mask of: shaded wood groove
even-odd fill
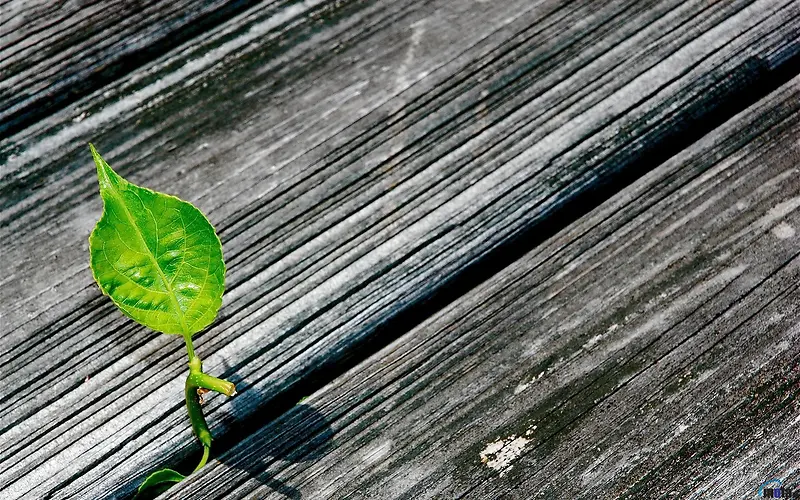
[[[103,0],[95,2],[10,2],[0,9],[0,18],[8,21],[0,24],[0,73],[4,78],[0,79],[0,137],[8,137],[114,81],[123,77],[202,33],[222,24],[251,7],[260,3],[267,5],[275,2],[241,1],[167,2],[118,2]]]

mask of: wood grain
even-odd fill
[[[101,498],[127,495],[156,466],[188,463],[196,451],[180,396],[186,356],[178,340],[150,333],[123,319],[93,285],[87,265],[86,239],[101,210],[85,142],[92,140],[112,165],[134,182],[190,200],[202,208],[221,233],[228,270],[228,288],[219,320],[195,342],[208,372],[238,379],[240,394],[230,403],[214,398],[206,409],[220,451],[231,446],[370,350],[398,337],[423,304],[481,274],[476,269],[508,264],[510,241],[530,247],[550,232],[544,225],[576,217],[603,195],[650,170],[786,78],[797,58],[800,9],[793,1],[591,1],[572,2],[350,1],[258,6],[112,84],[0,142],[0,242],[2,255],[11,265],[0,280],[0,375],[4,381],[0,396],[0,496]]]
[[[117,79],[198,35],[224,22],[257,2],[253,1],[210,0],[196,1],[163,1],[145,0],[123,1],[103,0],[95,1],[5,0],[0,5],[0,137],[6,137]]]
[[[264,427],[167,494],[166,498],[263,498],[688,498],[755,498],[758,486],[769,478],[782,478],[787,487],[800,479],[797,472],[799,425],[800,254],[797,230],[800,225],[800,78],[796,78],[487,281],[321,390],[275,422]]]

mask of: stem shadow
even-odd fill
[[[319,411],[307,404],[299,403],[276,419],[258,430],[233,447],[217,456],[217,460],[229,466],[243,471],[250,478],[286,497],[295,500],[303,499],[302,495],[298,489],[277,478],[269,469],[278,461],[293,463],[316,461],[330,450],[334,433],[327,419]],[[239,403],[235,397],[230,400],[231,417],[238,420],[252,413],[252,401],[248,404]],[[227,378],[244,390],[248,390],[246,382],[232,376]],[[258,400],[265,399],[259,396]]]

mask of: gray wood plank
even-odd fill
[[[800,119],[800,77],[783,87],[669,161],[445,309],[313,395],[284,416],[261,429],[168,493],[165,498],[391,498],[754,498],[761,482],[779,477],[787,487],[798,482],[799,403],[800,315],[800,178],[798,174]]]
[[[160,56],[178,45],[242,12],[256,1],[207,0],[199,1],[168,1],[147,0],[125,1],[103,0],[96,1],[6,0],[0,3],[0,137],[5,137],[117,79]],[[265,6],[287,2],[263,2]]]
[[[240,393],[233,401],[212,400],[206,409],[221,450],[232,445],[286,405],[286,399],[318,384],[371,342],[386,343],[398,333],[379,328],[413,305],[426,300],[469,265],[518,235],[570,207],[567,203],[603,184],[642,174],[782,78],[798,50],[795,35],[800,19],[797,2],[768,0],[724,2],[632,1],[483,3],[443,1],[296,3],[272,10],[254,9],[116,83],[0,143],[0,252],[11,266],[1,278],[0,406],[0,494],[5,498],[53,496],[97,498],[126,495],[156,466],[180,463],[196,452],[180,397],[186,362],[180,341],[134,327],[100,297],[87,268],[86,238],[101,210],[85,142],[92,140],[120,172],[135,182],[194,201],[219,228],[229,268],[228,290],[219,320],[195,342],[209,372],[239,379]]]

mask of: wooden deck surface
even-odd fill
[[[599,498],[753,498],[764,480],[800,481],[797,471],[798,414],[797,284],[800,216],[800,4],[794,1],[386,1],[100,2],[89,4],[10,1],[0,5],[0,256],[6,265],[0,288],[0,498],[126,498],[158,466],[190,470],[199,453],[183,407],[182,388],[187,368],[181,339],[150,332],[124,318],[91,281],[86,240],[102,209],[87,143],[91,140],[120,173],[139,184],[186,198],[204,211],[220,233],[229,273],[221,316],[194,342],[208,372],[236,381],[240,393],[231,400],[215,397],[205,407],[215,440],[211,464],[167,493],[165,498]]]

